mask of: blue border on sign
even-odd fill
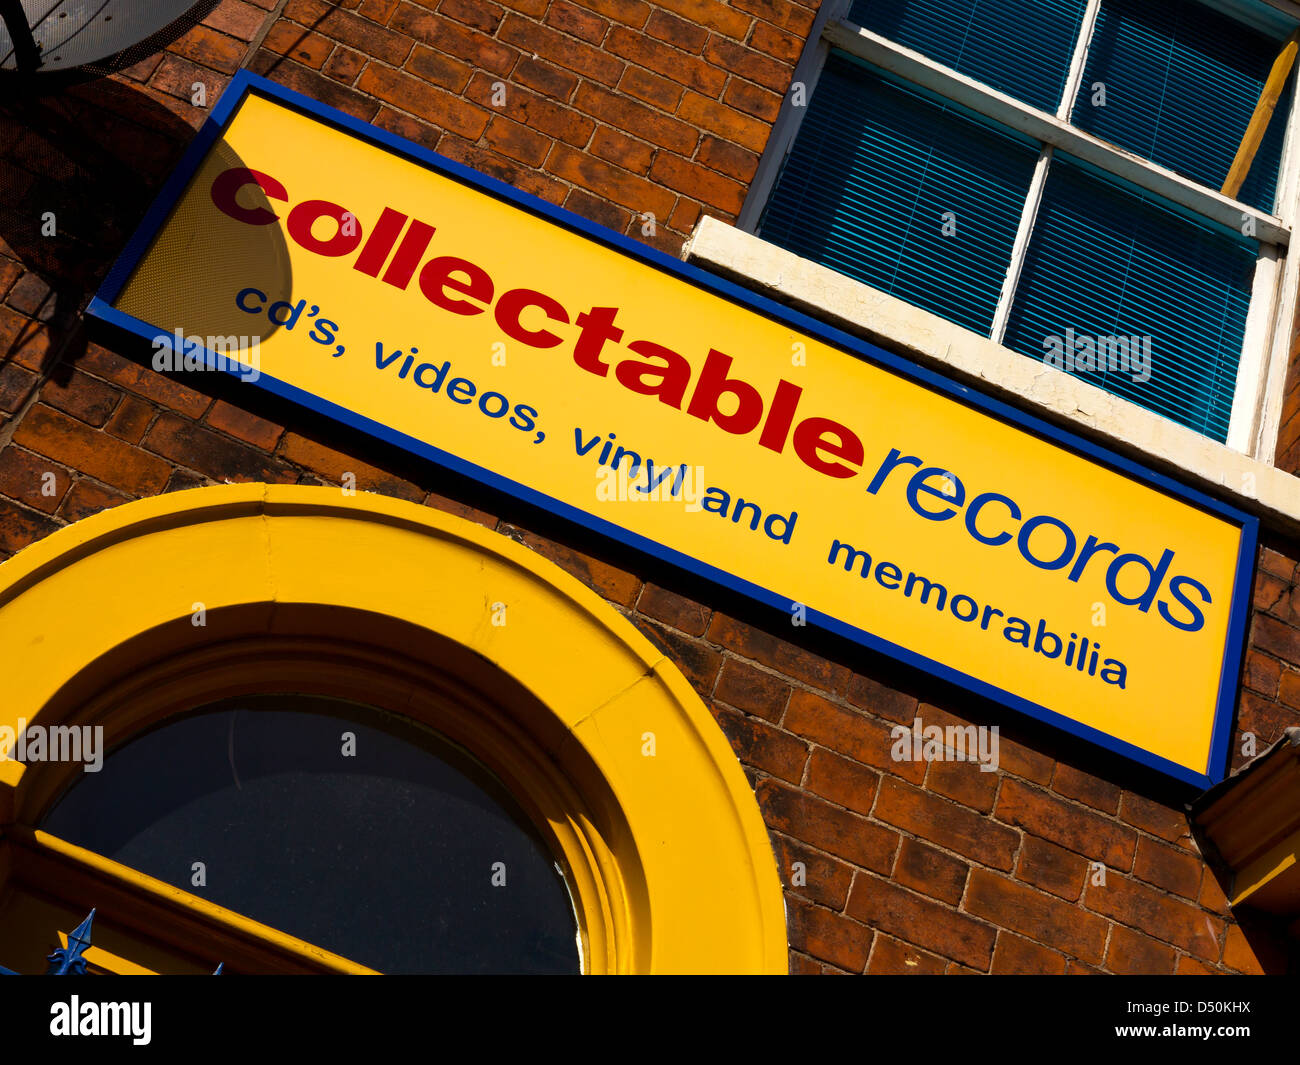
[[[1205,773],[1181,766],[993,685],[818,611],[808,611],[808,620],[819,627],[1188,784],[1206,788],[1224,778],[1242,660],[1259,522],[1254,516],[1004,402],[982,394],[901,357],[599,225],[244,69],[235,75],[116,261],[86,311],[90,316],[144,340],[152,340],[160,330],[112,306],[209,151],[250,92],[265,97],[628,256],[834,346],[1219,517],[1240,528],[1241,535],[1208,759]],[[396,446],[783,613],[791,604],[784,596],[716,568],[266,374],[262,372],[255,383],[267,391]],[[209,367],[226,368],[225,361],[204,348],[201,356]]]

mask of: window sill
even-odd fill
[[[936,316],[718,220],[704,216],[681,252],[684,260],[918,363],[1095,441],[1259,516],[1269,526],[1289,535],[1300,535],[1300,478],[1237,451]]]

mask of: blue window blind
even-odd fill
[[[1191,220],[1147,194],[1129,191],[1058,154],[1053,160],[1008,323],[1005,345],[1040,360],[1056,346],[1053,337],[1072,348],[1078,377],[1220,441],[1226,440],[1258,243]],[[1150,338],[1149,381],[1135,380],[1142,368],[1078,370],[1089,340],[1103,337]]]
[[[1075,125],[1216,190],[1222,185],[1282,42],[1195,2],[1154,3],[1149,0],[1102,0],[1073,117]],[[1255,207],[1272,211],[1289,98],[1284,93],[1239,198]],[[1105,105],[1096,106],[1094,84],[1104,84]]]
[[[1083,0],[855,0],[848,20],[1035,107],[1055,113],[1060,102],[1086,5]]]
[[[890,81],[839,52],[831,53],[758,228],[763,238],[978,332],[989,333],[1036,159],[1036,149],[1000,133],[957,110]]]

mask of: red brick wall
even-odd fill
[[[458,513],[528,544],[592,586],[670,655],[713,711],[753,781],[786,880],[801,861],[807,883],[787,888],[793,972],[1253,972],[1283,964],[1269,946],[1272,929],[1239,926],[1194,841],[1179,796],[1120,762],[917,675],[733,605],[729,614],[665,587],[674,581],[574,532],[484,511],[486,497],[428,466],[334,430],[246,390],[203,382],[205,393],[86,341],[77,313],[207,108],[191,105],[193,83],[204,82],[209,106],[240,64],[638,238],[645,211],[657,216],[656,245],[674,253],[702,211],[734,220],[816,6],[779,0],[508,0],[359,1],[289,0],[274,18],[261,4],[225,0],[201,26],[116,79],[117,92],[82,87],[60,102],[89,145],[134,168],[139,188],[88,196],[112,177],[95,153],[32,152],[45,130],[40,113],[0,118],[0,558],[68,523],[130,499],[222,480],[336,484],[351,470],[358,486]],[[1239,725],[1264,748],[1300,719],[1300,604],[1294,584],[1300,545],[1279,541],[1261,550]],[[892,762],[890,727],[920,715],[925,724],[1002,724],[1000,770],[992,774],[965,763]],[[71,226],[48,244],[30,237],[32,218],[60,188]],[[491,105],[493,82],[507,85],[505,107]],[[1104,863],[1106,885],[1094,884],[1089,862]],[[53,473],[54,494],[42,493],[43,474]]]

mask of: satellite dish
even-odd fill
[[[106,75],[138,61],[159,48],[165,41],[156,39],[178,21],[184,22],[181,32],[200,21],[215,3],[190,0],[0,0],[0,71],[26,73],[65,72],[79,70]]]

